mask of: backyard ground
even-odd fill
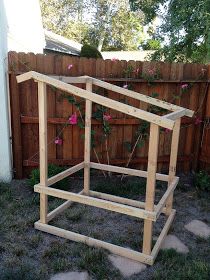
[[[60,238],[35,230],[32,224],[39,219],[39,195],[34,193],[32,188],[27,181],[14,181],[9,185],[0,183],[0,280],[50,279],[51,276],[59,272],[72,271],[87,271],[92,279],[124,279],[119,272],[109,261],[107,251],[91,248],[85,245]],[[139,273],[128,278],[132,280],[139,279],[161,279],[180,280],[186,279],[201,280],[210,279],[210,240],[195,236],[184,228],[186,224],[195,219],[202,221],[210,225],[210,212],[209,193],[198,192],[194,186],[191,179],[183,177],[175,193],[174,207],[177,211],[175,219],[169,232],[177,236],[189,249],[189,254],[180,254],[173,250],[161,250],[154,265]],[[119,245],[140,250],[142,245],[143,222],[139,219],[108,211],[78,204],[74,205],[50,222],[51,224]],[[113,175],[111,179],[97,178],[91,179],[91,189],[135,199],[145,199],[145,183],[144,179],[127,177],[121,182],[120,178]],[[65,189],[77,192],[81,190],[83,182],[82,178],[70,178]],[[158,236],[165,220],[161,215],[154,228],[154,238]],[[166,185],[158,183],[156,194],[157,201],[166,189]],[[64,201],[50,197],[50,211]]]

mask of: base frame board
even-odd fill
[[[144,263],[149,265],[153,265],[159,251],[166,235],[173,221],[176,211],[174,208],[171,213],[168,217],[166,222],[153,248],[151,255],[147,255],[143,253],[134,250],[109,243],[101,240],[86,236],[81,234],[66,230],[47,224],[41,223],[40,220],[34,223],[35,229],[67,239],[76,242],[80,242],[92,247],[101,248],[107,250],[112,253],[120,256],[128,258],[132,260]],[[73,205],[69,200],[70,206]]]
[[[98,207],[95,203],[106,202],[108,206],[106,207],[99,207],[108,210],[113,211],[131,216],[135,216],[142,219],[156,221],[161,213],[165,214],[166,210],[165,206],[167,199],[177,186],[179,178],[175,177],[160,200],[158,204],[154,205],[154,211],[145,211],[145,202],[138,201],[95,191],[89,191],[88,195],[84,194],[84,189],[77,194],[43,186],[39,184],[34,186],[35,192],[68,200],[47,214],[47,223],[50,221],[69,207],[76,202]],[[154,246],[150,255],[145,254],[131,249],[122,247],[90,237],[43,223],[40,220],[35,223],[35,228],[44,232],[68,239],[77,242],[81,242],[90,246],[105,249],[111,252],[111,253],[150,265],[153,265],[159,251],[166,235],[174,218],[176,212],[173,208]],[[63,175],[57,174],[56,176],[64,178],[63,177],[75,170],[81,170],[86,165],[82,162],[73,170],[69,169]],[[126,172],[126,168],[119,169],[111,166],[110,171],[120,173]],[[157,174],[158,179],[167,182],[167,175]],[[125,206],[125,212],[116,210],[116,208],[112,208],[112,206]],[[126,211],[127,208],[136,211],[133,215]],[[139,170],[140,174],[146,177],[147,176],[147,172]],[[133,177],[136,171],[128,169],[127,172],[132,173]],[[92,164],[91,168],[102,167],[101,165],[96,165]],[[137,213],[146,213],[145,217],[141,214]],[[106,172],[109,167],[105,166]],[[84,201],[85,198],[88,201]]]

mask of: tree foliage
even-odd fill
[[[186,0],[188,1],[178,0],[130,0],[130,3],[133,10],[140,10],[144,12],[145,16],[145,23],[148,23],[158,15],[162,18],[162,23],[157,31],[154,38],[161,40],[163,47],[156,51],[152,59],[163,59],[169,61],[196,62],[203,62],[210,61],[210,0]],[[167,11],[165,14],[161,11],[165,9]],[[161,4],[164,9],[160,10]]]
[[[81,43],[85,43],[97,47],[99,51],[104,50],[137,50],[140,44],[143,40],[143,27],[142,29],[143,16],[142,12],[136,11],[131,11],[128,0],[117,1],[111,0],[106,1],[104,0],[55,0],[40,0],[44,27],[56,33],[76,40]]]

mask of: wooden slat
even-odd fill
[[[22,164],[23,159],[22,155],[22,151],[23,145],[22,147],[21,126],[21,122],[20,117],[21,113],[20,112],[20,96],[18,90],[18,86],[15,75],[11,74],[13,75],[10,75],[10,101],[11,111],[12,131],[12,136],[13,156],[13,162],[14,166],[15,178],[19,179],[23,178],[23,162]]]
[[[90,167],[95,169],[102,170],[106,171],[113,172],[135,176],[147,178],[148,176],[148,172],[146,171],[134,169],[127,168],[115,166],[103,164],[100,164],[92,162],[90,163]],[[157,180],[166,181],[167,183],[168,179],[168,175],[167,175],[156,173],[156,178]]]
[[[133,260],[145,263],[151,265],[153,264],[153,259],[152,257],[138,252],[130,249],[111,244],[111,243],[106,242],[76,233],[62,229],[50,225],[46,225],[39,222],[35,222],[35,228],[42,231],[61,237],[77,242],[81,242],[89,246],[95,247],[98,248],[104,248],[102,249],[108,250],[114,254],[120,255],[120,256],[132,259]]]
[[[62,166],[71,165],[71,166],[80,163],[83,159],[84,158],[80,158],[76,159],[52,159],[47,162]],[[142,164],[146,164],[148,162],[148,158],[147,157],[143,157],[141,158],[136,158],[132,159],[132,165]],[[111,165],[124,165],[127,161],[127,159],[120,158],[118,159],[111,159],[110,162]],[[38,166],[38,163],[30,160],[23,160],[23,166],[26,167],[34,167]],[[165,156],[158,157],[158,163],[168,163],[170,159],[169,155]],[[178,159],[179,162],[190,161],[193,159],[193,155],[189,156],[179,156]],[[202,156],[201,159],[202,161]]]
[[[133,107],[110,99],[93,93],[91,93],[79,88],[62,82],[36,72],[32,71],[29,72],[16,77],[18,78],[17,79],[18,83],[31,79],[31,78],[37,80],[44,82],[65,91],[71,93],[75,94],[75,95],[89,100],[99,104],[126,114],[142,119],[169,129],[172,129],[174,125],[174,122],[165,118],[158,116],[153,114]]]
[[[88,100],[86,100],[85,113],[85,137],[84,156],[84,165],[85,163],[84,170],[84,194],[88,195],[90,187],[90,162],[91,144],[91,125],[92,107],[92,101]],[[88,79],[86,85],[86,90],[92,92],[92,81],[88,81]]]
[[[92,78],[95,85],[100,86],[109,90],[111,90],[119,93],[136,99],[142,101],[159,107],[164,108],[168,110],[175,111],[183,109],[182,107],[174,105],[164,101],[147,96],[144,95],[139,93],[116,86],[103,81]],[[194,112],[190,110],[186,109],[185,114],[186,116],[191,117],[192,117]]]
[[[171,194],[173,194],[174,191],[179,181],[179,178],[178,177],[174,177],[173,181],[172,181],[167,190],[164,194],[160,201],[159,202],[156,208],[157,217],[155,218],[158,218],[162,211],[162,210],[165,206],[168,198]]]
[[[39,145],[40,163],[39,161],[40,169],[40,184],[45,188],[47,187],[48,169],[48,164],[47,157],[48,159],[47,148],[47,97],[46,86],[47,85],[42,82],[38,82],[38,92],[39,114]],[[42,223],[46,223],[47,221],[48,202],[47,195],[43,193],[41,194],[40,195],[40,220]]]
[[[47,181],[47,186],[48,186],[52,185],[61,180],[75,173],[84,168],[85,165],[84,162],[82,162],[78,164],[66,170],[65,170],[62,172],[53,176],[54,177],[50,177]]]
[[[112,125],[124,125],[122,126],[129,125],[139,125],[139,120],[132,118],[126,119],[128,118],[123,118],[121,119],[117,118],[115,119],[113,118],[109,120],[109,123]],[[36,124],[37,123],[38,125],[38,117],[31,116],[21,115],[21,123],[26,124],[32,124],[32,123]],[[65,124],[67,120],[67,118],[57,118],[51,117],[49,118],[48,119],[48,124]],[[195,122],[191,120],[193,119],[186,118],[182,118],[181,123],[185,125],[186,124],[191,124]],[[101,123],[101,122],[95,119],[92,119],[91,122],[94,125],[100,125]]]
[[[146,196],[145,209],[149,211],[153,211],[154,209],[154,205],[155,189],[156,181],[157,159],[158,155],[159,133],[159,128],[157,125],[151,124],[150,127],[150,136],[149,145],[148,162],[148,166],[147,170],[149,175],[147,179],[146,190]],[[152,238],[152,229],[153,225],[152,221],[146,220],[144,222],[143,249],[143,253],[148,254],[148,256],[151,252]]]
[[[39,193],[48,195],[56,197],[63,199],[69,200],[87,205],[96,207],[128,215],[144,219],[146,219],[154,221],[155,219],[155,212],[149,211],[144,210],[129,206],[104,200],[91,197],[83,195],[76,194],[74,193],[56,189],[48,187],[43,187],[40,185],[35,185],[34,187],[34,191]]]
[[[185,114],[186,109],[185,111],[185,109],[181,109],[181,110],[170,113],[171,114],[164,115],[164,117],[172,120],[175,120],[184,116]]]
[[[177,119],[175,123],[175,126],[172,133],[171,151],[170,156],[169,171],[169,175],[168,188],[169,188],[173,181],[175,177],[176,171],[177,159],[179,142],[180,126],[180,119]],[[166,204],[167,213],[169,216],[172,210],[173,198],[173,191],[170,195]]]
[[[160,249],[163,241],[166,236],[175,216],[176,212],[173,208],[171,212],[171,213],[168,218],[160,235],[157,240],[155,245],[151,253],[151,255],[154,259],[155,260]]]

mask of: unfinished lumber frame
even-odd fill
[[[170,227],[176,212],[172,207],[173,201],[173,194],[179,180],[175,175],[178,149],[181,116],[185,116],[192,117],[194,112],[188,109],[132,91],[105,82],[88,76],[76,77],[66,77],[61,80],[59,76],[53,78],[33,71],[24,74],[17,76],[18,83],[33,79],[38,82],[39,127],[40,171],[40,183],[34,186],[34,191],[40,193],[40,220],[35,223],[35,228],[39,230],[78,242],[82,242],[88,245],[106,249],[113,253],[138,261],[151,265],[153,264],[163,241]],[[91,162],[90,156],[91,146],[91,126],[92,102],[96,103],[143,120],[150,122],[150,138],[149,143],[148,166],[147,171],[133,169]],[[50,178],[47,177],[47,108],[46,85],[50,85],[74,95],[85,99],[86,103],[85,114],[85,138],[84,161]],[[73,202],[81,203],[143,219],[144,223],[143,246],[142,252],[135,251],[76,233],[55,227],[48,224],[53,218],[72,205]],[[142,177],[147,179],[146,190],[146,201],[142,202],[90,190],[90,168],[134,176]],[[171,112],[163,116],[156,115],[105,97],[99,95],[93,92],[93,85],[95,85],[150,104],[163,108]],[[172,138],[170,162],[168,175],[157,173],[157,163],[160,126],[172,130]],[[57,182],[84,168],[84,188],[78,194],[49,187]],[[153,223],[156,222],[161,213],[165,214],[167,218],[166,222],[153,248],[152,247],[152,237]],[[154,202],[156,182],[158,180],[163,181],[168,183],[168,188],[156,206]],[[64,203],[49,213],[48,212],[48,195],[66,200]],[[82,89],[67,83],[82,83],[86,84],[86,90]]]

